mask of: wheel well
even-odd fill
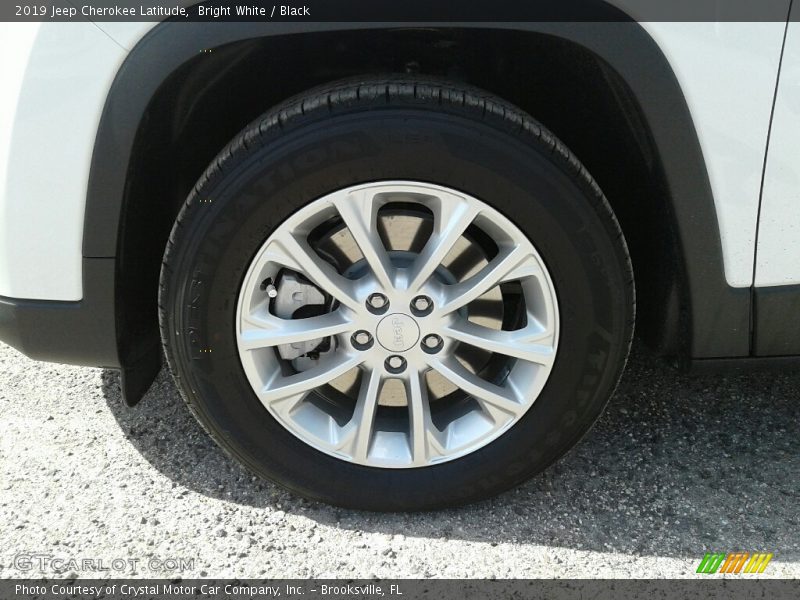
[[[401,72],[440,76],[475,85],[514,103],[547,126],[570,147],[601,186],[619,218],[631,251],[637,284],[639,336],[663,353],[675,353],[680,347],[680,326],[689,327],[679,312],[684,303],[682,256],[667,186],[647,124],[627,85],[601,58],[577,44],[547,34],[483,29],[414,28],[287,35],[241,41],[203,51],[176,70],[156,91],[137,130],[128,170],[117,251],[117,308],[121,355],[135,361],[136,355],[157,345],[157,282],[166,241],[179,208],[202,172],[231,138],[266,109],[309,88],[341,78]]]

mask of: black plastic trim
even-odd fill
[[[764,287],[754,288],[754,348],[753,355],[761,357],[768,357],[800,354],[800,285]]]
[[[724,374],[745,374],[757,371],[775,371],[796,370],[800,369],[800,356],[773,356],[767,357],[716,358],[698,359],[689,362],[689,371],[693,374],[701,375]]]
[[[693,358],[750,355],[750,322],[751,300],[749,290],[729,287],[725,279],[718,222],[705,164],[691,116],[674,73],[655,42],[642,28],[631,23],[561,23],[459,24],[462,28],[473,27],[517,30],[551,35],[579,45],[600,57],[626,82],[642,110],[666,180],[687,280],[681,318],[684,326],[681,352]],[[122,66],[110,90],[98,132],[90,175],[84,236],[84,256],[117,257],[120,223],[135,134],[158,87],[177,69],[204,49],[253,38],[320,31],[393,28],[393,23],[213,23],[164,23],[155,27],[134,48]],[[453,26],[428,22],[418,24],[427,28]]]
[[[118,357],[114,302],[114,281],[115,259],[83,259],[83,276],[84,298],[76,302],[33,300],[0,297],[0,339],[36,360],[67,363],[86,366],[118,368],[122,365]]]
[[[82,266],[84,298],[74,302],[9,298],[0,296],[0,339],[34,360],[115,369],[120,370],[122,396],[127,405],[135,405],[143,396],[161,369],[162,353],[158,338],[135,345],[135,355],[132,349],[120,344],[118,333],[119,316],[115,308],[115,282],[116,260],[112,258],[84,258]]]

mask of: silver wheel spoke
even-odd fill
[[[480,212],[480,208],[459,198],[455,198],[448,202],[440,198],[434,208],[434,231],[412,267],[408,289],[412,292],[417,292],[420,288],[430,277],[445,258],[462,235]]]
[[[533,276],[540,277],[543,273],[538,261],[525,249],[520,246],[516,246],[504,250],[476,274],[465,281],[445,288],[446,300],[440,310],[441,314],[446,314],[457,310],[483,295],[500,284]]]
[[[515,416],[521,414],[527,407],[519,402],[514,392],[486,381],[469,371],[453,358],[441,360],[435,358],[430,360],[430,366],[456,386],[462,389],[475,398],[492,416],[496,416],[496,410]]]
[[[341,447],[348,449],[350,454],[357,460],[366,461],[369,453],[369,449],[373,434],[374,422],[382,380],[381,374],[377,370],[371,369],[363,374],[355,409],[351,420],[345,428],[345,437]]]
[[[431,419],[429,398],[424,373],[413,373],[406,382],[406,391],[409,409],[410,428],[409,437],[409,442],[413,465],[422,466],[429,463],[433,458],[443,456],[446,452],[441,434],[435,428]]]
[[[444,329],[444,333],[453,339],[488,351],[546,366],[552,366],[554,359],[555,352],[552,346],[545,343],[539,343],[552,335],[546,331],[538,331],[527,328],[517,331],[506,331],[492,329],[478,325],[465,320],[461,320],[450,325]]]
[[[333,380],[359,364],[363,359],[357,356],[352,356],[342,353],[309,370],[288,376],[281,375],[280,371],[276,371],[272,379],[260,390],[259,397],[263,403],[271,403],[289,398],[296,398],[305,396],[308,392]]]
[[[268,247],[264,257],[267,261],[276,263],[301,273],[344,305],[356,310],[361,304],[355,297],[353,283],[335,271],[333,267],[316,255],[305,240],[298,239],[290,232],[282,232],[278,230],[274,236]]]
[[[392,285],[391,277],[392,269],[389,259],[380,237],[377,233],[377,220],[379,204],[374,200],[374,195],[366,191],[361,191],[351,194],[345,194],[336,198],[333,202],[338,212],[354,239],[379,284],[385,289],[391,289]]]
[[[258,317],[251,315],[243,319],[251,326],[240,331],[240,348],[247,350],[251,350],[285,344],[299,343],[321,338],[342,334],[350,330],[352,325],[339,311],[323,315],[301,319],[281,319],[270,315]]]

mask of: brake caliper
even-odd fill
[[[331,299],[314,285],[295,273],[284,273],[280,278],[276,289],[277,293],[273,301],[272,309],[275,315],[284,319],[306,318],[326,313],[331,309]],[[291,361],[293,366],[298,372],[307,370],[317,365],[321,357],[334,351],[334,344],[331,338],[316,338],[308,341],[277,345],[279,355],[285,360]]]

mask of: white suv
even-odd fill
[[[601,413],[623,371],[634,328],[645,343],[691,368],[797,363],[800,343],[800,4],[791,20],[762,22],[639,23],[619,18],[587,22],[419,24],[290,22],[4,23],[0,43],[0,338],[35,359],[120,369],[126,403],[136,405],[162,366],[162,351],[189,407],[218,444],[248,468],[303,495],[346,506],[385,510],[433,508],[472,501],[500,492],[544,469],[577,442]]]

